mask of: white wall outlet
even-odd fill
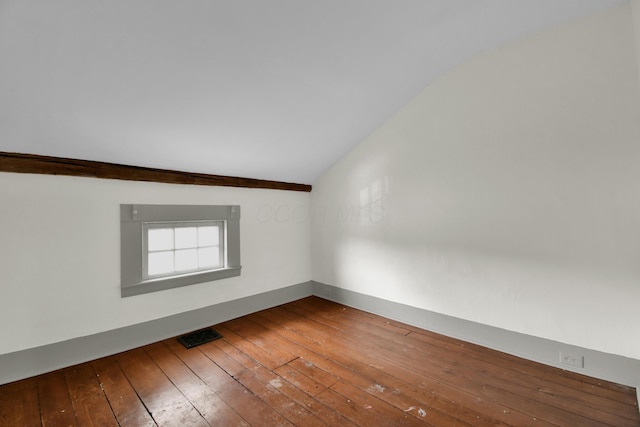
[[[580,355],[573,354],[560,351],[560,362],[561,364],[579,368],[584,368],[584,356]]]

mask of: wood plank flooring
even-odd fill
[[[310,297],[214,326],[224,338],[188,350],[172,339],[109,357],[0,387],[0,426],[350,426],[640,426],[640,417],[635,389],[549,367],[430,332],[314,297]]]

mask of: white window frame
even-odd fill
[[[162,222],[143,222],[143,239],[142,243],[143,259],[143,265],[142,276],[144,280],[151,280],[161,278],[201,272],[212,271],[224,268],[227,266],[225,237],[226,239],[226,221],[216,220],[211,220],[207,221],[184,221]],[[168,273],[151,275],[148,270],[148,261],[150,252],[148,248],[148,233],[150,229],[171,229],[195,227],[201,227],[204,226],[213,226],[217,228],[219,233],[219,241],[217,247],[219,247],[220,255],[217,266],[206,268],[196,268],[192,270],[180,271],[176,271]],[[170,251],[175,253],[176,248]],[[202,246],[198,246],[194,248],[199,248]]]
[[[121,296],[126,297],[237,276],[241,273],[239,225],[240,217],[240,205],[141,205],[123,204],[121,208]],[[221,247],[222,267],[184,272],[176,272],[164,275],[149,276],[147,266],[147,249],[148,229],[158,227],[180,227],[208,223],[221,224]]]

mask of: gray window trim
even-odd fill
[[[240,219],[240,206],[236,205],[144,205],[120,204],[121,218],[121,297],[126,297],[237,276],[241,274],[239,225]],[[226,264],[224,268],[202,272],[197,272],[147,280],[143,280],[143,223],[154,222],[208,221],[211,220],[222,220],[226,222]]]

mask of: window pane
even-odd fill
[[[202,248],[198,250],[198,258],[199,268],[208,268],[223,267],[220,259],[220,247],[210,247],[208,248]]]
[[[189,249],[185,250],[179,250],[175,251],[175,271],[183,271],[196,270],[198,267],[198,253],[197,249]]]
[[[163,274],[170,273],[174,271],[174,266],[173,251],[168,251],[166,252],[157,252],[148,254],[148,275],[150,276]]]
[[[159,228],[155,229],[148,229],[148,251],[157,251],[168,250],[173,249],[173,229],[169,228]]]
[[[200,247],[205,246],[219,246],[219,227],[213,226],[205,226],[203,227],[198,227],[198,244]]]
[[[177,249],[194,248],[198,246],[198,235],[196,227],[179,227],[175,229],[175,248]]]

